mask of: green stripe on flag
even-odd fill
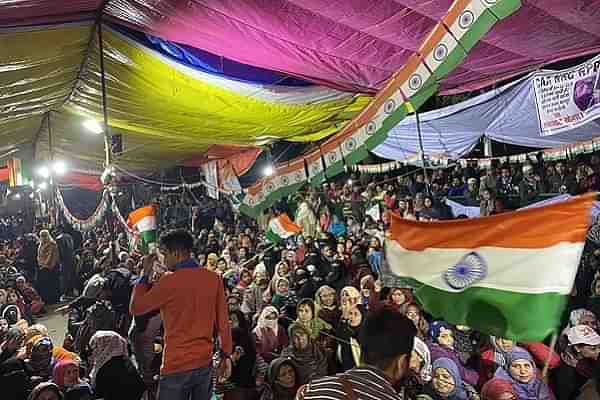
[[[265,236],[267,241],[274,243],[278,243],[283,240],[280,236],[276,234],[270,229],[269,229],[266,234]]]
[[[152,243],[156,243],[156,230],[148,230],[150,231],[141,232],[140,234],[141,244],[140,242],[141,248],[143,253],[147,254],[150,250],[150,246]]]
[[[487,334],[524,342],[542,341],[558,330],[563,312],[569,297],[556,293],[534,293],[512,292],[502,290],[478,287],[472,287],[460,292],[451,292],[435,288],[413,280],[412,286],[416,287],[415,295],[426,311],[434,317],[443,319],[455,325],[465,325]]]

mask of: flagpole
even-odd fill
[[[425,180],[427,194],[430,194],[430,185],[425,162],[424,148],[421,127],[420,120],[418,111],[413,107],[414,112],[415,116],[417,130],[418,136],[420,153],[424,177],[424,182]]]
[[[542,373],[542,379],[545,379],[549,370],[549,365],[551,360],[554,353],[554,349],[557,341],[558,336],[556,332],[554,332],[552,336],[550,345],[547,357],[546,358],[544,367]]]

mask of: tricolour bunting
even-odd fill
[[[135,236],[138,236],[139,240],[140,250],[146,254],[151,251],[156,245],[157,221],[156,214],[156,210],[154,206],[146,206],[133,211],[129,214],[127,222],[128,226],[135,232]]]
[[[275,217],[269,222],[269,226],[268,230],[266,234],[266,239],[273,243],[277,243],[283,240],[302,232],[302,228],[298,225],[293,222],[287,214],[280,214],[279,216]]]
[[[586,195],[560,204],[478,219],[425,223],[405,220],[394,215],[386,241],[386,253],[391,272],[398,277],[405,279],[414,287],[416,296],[427,311],[437,318],[442,318],[454,324],[467,325],[489,334],[521,341],[541,341],[558,328],[563,310],[573,286],[590,219],[590,210],[595,196]]]

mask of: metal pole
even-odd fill
[[[430,185],[425,162],[424,149],[419,115],[418,111],[415,108],[415,117],[416,121],[417,129],[419,144],[421,159],[423,171],[426,188],[427,193],[430,194]]]
[[[49,162],[48,169],[50,173],[49,189],[50,211],[51,225],[55,226],[58,225],[58,211],[56,205],[55,192],[56,190],[54,176],[54,167],[53,163],[54,159],[53,142],[53,138],[51,124],[51,111],[46,114],[48,133],[48,140]]]
[[[101,87],[102,95],[103,122],[104,128],[105,161],[105,167],[108,167],[111,163],[111,154],[110,137],[108,120],[107,97],[106,83],[104,59],[103,30],[102,18],[100,17],[98,21],[98,32],[100,64]]]
[[[97,21],[98,27],[99,55],[100,59],[100,74],[101,78],[102,100],[104,134],[105,156],[105,168],[108,168],[111,164],[111,154],[110,137],[108,119],[107,99],[106,78],[104,60],[103,31],[102,17],[101,14]],[[108,203],[107,218],[106,222],[108,226],[109,235],[110,239],[111,259],[113,263],[116,261],[116,238],[114,226],[112,222],[112,204],[114,200],[112,193],[107,193],[108,199],[107,198]]]

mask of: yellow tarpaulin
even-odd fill
[[[122,133],[125,153],[115,160],[123,165],[143,169],[151,169],[174,164],[202,153],[212,144],[256,145],[282,139],[294,141],[314,141],[333,134],[367,104],[370,98],[337,92],[330,96],[326,90],[317,102],[290,101],[279,93],[264,93],[268,89],[259,85],[229,83],[200,74],[167,58],[104,25],[105,66],[107,81],[109,120],[112,133]],[[56,155],[95,166],[101,165],[104,158],[102,137],[87,132],[82,125],[86,117],[101,120],[101,88],[98,44],[91,22],[34,29],[0,32],[0,41],[3,57],[0,61],[0,137],[4,142],[16,145],[36,141],[38,156],[48,151],[47,126],[42,117],[49,110],[53,139],[53,149]]]

